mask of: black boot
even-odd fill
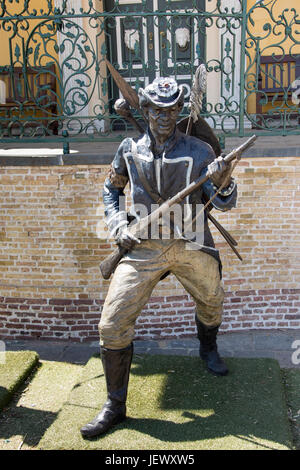
[[[108,431],[112,426],[121,422],[126,418],[126,403],[128,383],[133,351],[133,346],[132,343],[129,347],[118,350],[114,350],[101,348],[101,356],[107,387],[107,400],[100,413],[96,416],[94,420],[81,428],[81,433],[83,437],[94,437]]]
[[[213,327],[209,327],[200,322],[196,315],[196,322],[198,334],[198,338],[200,342],[200,348],[199,350],[201,359],[203,359],[206,363],[208,371],[214,373],[214,374],[223,376],[228,374],[228,369],[225,363],[221,358],[218,352],[217,347],[216,339],[219,327],[220,326]]]

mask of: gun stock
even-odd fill
[[[102,275],[104,279],[109,279],[112,274],[116,268],[116,267],[120,261],[127,252],[127,250],[126,249],[121,247],[122,246],[117,246],[117,248],[107,257],[100,264],[100,270]]]

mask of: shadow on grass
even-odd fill
[[[288,419],[279,366],[274,359],[243,359],[231,358],[226,360],[230,370],[229,376],[217,377],[207,372],[199,357],[135,355],[132,364],[127,403],[127,419],[121,424],[112,428],[107,434],[91,440],[90,445],[79,436],[79,427],[94,417],[105,400],[105,379],[99,371],[100,359],[92,364],[87,375],[88,379],[81,382],[79,387],[74,388],[67,406],[53,427],[44,444],[49,448],[55,440],[62,448],[63,444],[68,448],[115,449],[163,449],[174,448],[183,449],[212,448],[251,449],[255,448],[268,449],[291,448],[292,439]],[[73,420],[68,433],[66,429],[68,420]],[[96,411],[101,393],[102,403]]]
[[[39,442],[41,438],[57,417],[57,413],[48,412],[40,410],[36,410],[21,406],[19,407],[13,407],[8,410],[6,410],[1,414],[0,435],[0,439],[9,440],[16,436],[23,436],[23,443],[31,447],[35,447]],[[2,448],[6,446],[2,446]]]
[[[207,372],[199,358],[161,356],[156,358],[149,356],[136,356],[132,368],[132,377],[139,379],[140,387],[136,393],[142,395],[144,400],[143,385],[147,390],[147,380],[151,381],[151,376],[164,375],[163,385],[157,397],[158,408],[161,412],[161,420],[159,414],[153,419],[146,417],[149,409],[149,402],[145,407],[145,414],[141,419],[133,418],[128,419],[122,426],[128,430],[132,429],[141,433],[148,434],[162,441],[171,442],[185,442],[230,437],[235,437],[235,441],[259,442],[261,447],[270,448],[267,441],[274,442],[284,446],[291,447],[291,436],[278,363],[271,359],[240,359],[232,358],[226,360],[231,373],[225,377],[217,377]],[[135,406],[140,406],[142,411],[143,405],[137,396]],[[170,411],[174,420],[162,419],[167,416]],[[151,392],[148,397],[151,403]]]
[[[0,386],[0,397],[3,395],[7,396],[4,408],[0,412],[0,440],[8,441],[16,436],[23,436],[24,443],[31,447],[33,447],[37,445],[42,436],[55,420],[57,416],[57,413],[34,409],[34,403],[32,408],[18,406],[18,401],[27,384],[23,384],[21,388],[11,396],[10,394],[5,394],[5,389]],[[37,371],[39,366],[30,376],[31,381]],[[1,447],[5,449],[5,445]]]
[[[220,416],[220,420],[215,420],[212,418],[203,418],[191,413],[192,414],[183,413],[183,416],[189,417],[191,421],[184,423],[176,423],[172,421],[165,420],[145,419],[140,419],[128,418],[124,427],[129,432],[133,430],[141,433],[145,433],[163,442],[175,442],[180,443],[212,440],[222,438],[233,440],[236,444],[236,448],[238,448],[237,442],[240,440],[240,448],[244,448],[243,443],[259,444],[262,448],[273,450],[275,446],[260,442],[262,439],[271,441],[275,440],[269,435],[261,435],[257,433],[257,429],[252,433],[248,426],[243,426],[240,430],[240,434],[234,425],[228,427],[222,433],[223,425],[223,418],[225,417]],[[285,441],[281,442],[276,440],[277,444],[288,445]]]
[[[6,387],[0,386],[0,413],[1,411],[1,410],[8,402],[10,398],[10,395]]]

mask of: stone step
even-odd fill
[[[2,410],[0,418],[0,450],[34,450],[49,427],[56,419],[62,407],[67,400],[71,390],[80,381],[79,377],[82,371],[83,366],[59,361],[46,361],[40,359],[38,366],[21,387],[19,388],[6,408]]]
[[[1,352],[0,357],[0,410],[4,408],[9,402],[14,394],[37,365],[39,360],[39,357],[37,353],[32,351],[19,351],[15,352],[9,351]]]

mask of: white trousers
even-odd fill
[[[119,349],[127,347],[133,340],[135,335],[134,331],[136,319],[147,302],[154,288],[164,273],[169,271],[175,275],[178,280],[195,301],[196,313],[199,320],[207,326],[215,326],[220,325],[222,318],[224,292],[220,281],[219,264],[217,260],[205,252],[187,249],[188,243],[183,240],[179,240],[164,253],[173,240],[147,240],[138,245],[122,259],[115,271],[111,281],[104,305],[99,325],[100,343],[103,347],[111,349]]]

